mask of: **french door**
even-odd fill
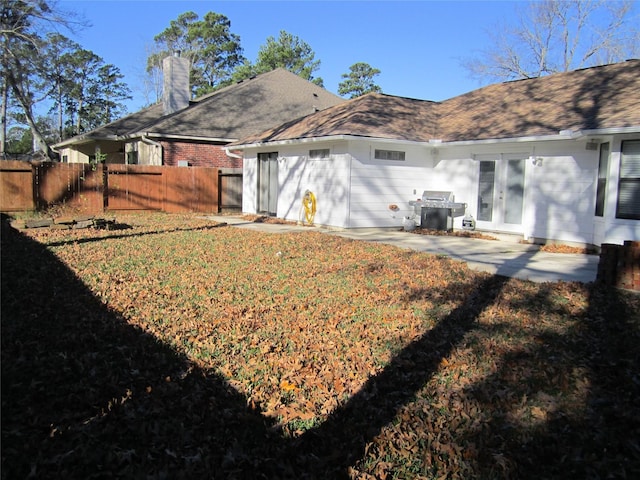
[[[506,157],[499,160],[483,160],[479,162],[478,193],[477,224],[479,228],[517,233],[522,233],[522,225],[524,201],[525,160],[521,158],[512,158]]]
[[[277,216],[278,186],[278,169],[277,152],[269,153],[258,153],[258,213],[265,214],[271,216]]]

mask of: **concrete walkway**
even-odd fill
[[[595,281],[599,260],[598,255],[546,253],[541,251],[537,246],[518,243],[512,240],[486,240],[449,236],[419,235],[398,230],[380,229],[345,229],[339,230],[320,227],[301,226],[290,224],[277,224],[259,223],[243,220],[240,216],[214,215],[205,218],[237,227],[269,233],[278,233],[314,231],[362,241],[385,243],[401,248],[443,255],[464,261],[472,269],[535,282],[576,281],[585,283]]]

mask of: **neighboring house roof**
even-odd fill
[[[418,100],[373,93],[363,96],[301,119],[290,122],[257,135],[244,138],[236,144],[243,145],[299,139],[345,135],[424,142],[432,141],[453,142],[501,139],[555,135],[564,130],[580,131],[632,127],[640,127],[640,60],[630,60],[621,63],[589,68],[532,79],[513,81],[487,86],[442,102]]]
[[[214,139],[229,142],[283,123],[344,102],[342,98],[282,68],[274,70],[223,88],[191,102],[189,106],[172,114],[164,115],[162,104],[157,104],[89,132],[61,142],[56,147],[101,140],[121,140],[138,136],[197,138],[208,140]]]

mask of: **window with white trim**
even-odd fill
[[[640,220],[640,140],[622,141],[622,150],[620,162],[620,167],[618,189],[618,197],[616,217],[622,219],[629,219]]]
[[[386,160],[405,161],[405,152],[401,151],[387,150],[375,149],[374,156],[375,159]]]
[[[326,148],[328,149],[314,149],[309,151],[309,158],[312,159],[322,159],[329,158],[330,156],[330,149]]]

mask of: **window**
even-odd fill
[[[601,217],[604,215],[605,196],[609,161],[609,156],[610,148],[609,143],[604,143],[600,145],[597,185],[596,200],[595,215]]]
[[[405,151],[380,150],[376,149],[375,152],[375,159],[386,160],[405,161]]]
[[[128,151],[126,155],[126,163],[132,165],[138,164],[138,152],[136,151]]]
[[[309,158],[312,159],[318,159],[329,158],[330,156],[330,149],[315,149],[309,151]]]
[[[616,217],[623,219],[631,219],[640,220],[640,140],[622,141],[622,151],[620,163],[617,210]]]

